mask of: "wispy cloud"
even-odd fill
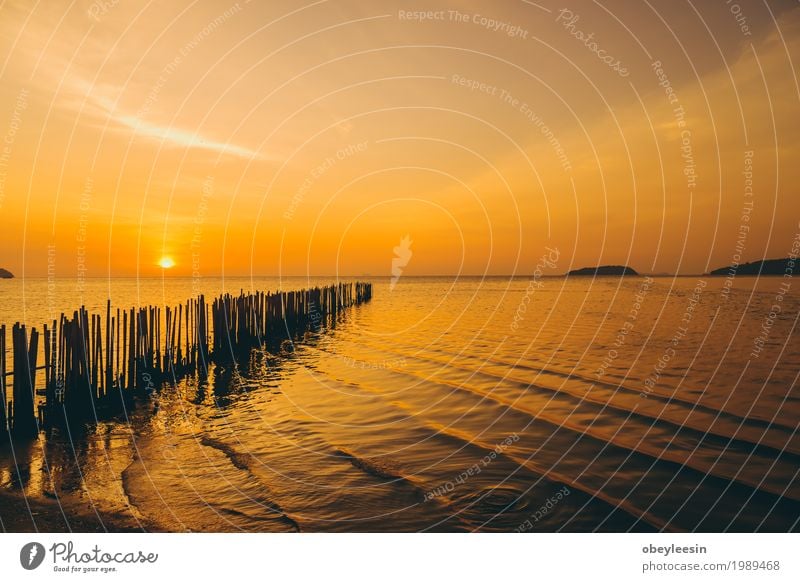
[[[171,144],[182,147],[210,150],[224,154],[233,155],[248,159],[259,158],[263,157],[257,152],[248,148],[228,143],[219,142],[202,136],[197,133],[176,128],[160,126],[144,121],[134,115],[112,115],[113,120],[135,131],[136,135],[148,137]]]
[[[199,149],[249,159],[265,159],[262,154],[252,149],[231,143],[227,143],[212,139],[197,132],[147,121],[139,115],[127,112],[109,95],[113,93],[113,88],[101,85],[93,85],[82,79],[74,79],[70,84],[73,94],[78,99],[72,99],[67,102],[70,108],[78,108],[85,112],[94,113],[111,122],[118,127],[133,131],[136,136],[148,138],[160,143],[177,147]]]

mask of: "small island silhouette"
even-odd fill
[[[14,278],[14,275],[6,269],[0,268],[0,279],[10,279]]]
[[[569,271],[566,276],[637,276],[639,275],[632,267],[616,265],[603,265],[605,266],[591,267],[587,267]]]
[[[712,276],[727,276],[732,274],[743,275],[776,276],[782,276],[786,273],[791,273],[794,268],[794,259],[788,258],[782,258],[778,259],[767,259],[741,264],[736,266],[730,265],[713,270],[707,275]]]

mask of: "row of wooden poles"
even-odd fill
[[[250,351],[319,327],[325,318],[335,316],[344,309],[372,299],[371,283],[353,282],[305,290],[273,293],[265,292],[219,296],[209,305],[202,295],[174,308],[155,307],[151,306],[112,311],[111,302],[107,303],[105,318],[82,307],[70,317],[63,314],[49,325],[44,325],[42,334],[19,323],[13,324],[11,350],[7,350],[6,325],[0,327],[0,432],[18,437],[35,437],[42,428],[116,414],[136,395],[156,390],[163,382],[174,382],[193,374],[206,376],[210,364],[235,361]],[[44,388],[37,388],[37,373],[44,370]],[[7,368],[7,355],[10,351],[12,369]],[[40,354],[45,360],[38,366]]]

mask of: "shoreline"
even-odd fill
[[[80,509],[72,502],[65,503],[41,497],[26,497],[18,492],[5,489],[0,489],[0,528],[4,533],[143,533],[161,531],[149,523],[141,523],[138,527],[133,519],[104,512],[96,512],[89,509]]]

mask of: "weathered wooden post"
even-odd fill
[[[14,377],[13,390],[14,412],[12,433],[15,437],[30,438],[35,437],[38,432],[38,426],[34,410],[35,394],[35,380],[38,349],[38,333],[35,329],[31,329],[30,344],[28,343],[26,326],[16,323],[12,329],[12,334],[14,357]]]

